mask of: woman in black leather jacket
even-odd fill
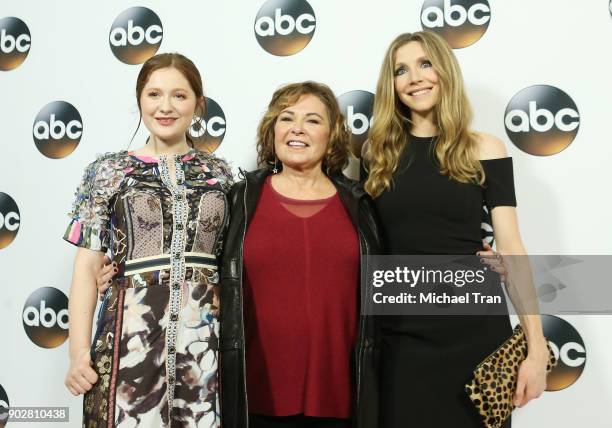
[[[378,414],[378,361],[379,333],[377,318],[360,314],[360,300],[369,294],[360,278],[366,270],[367,256],[380,253],[379,233],[371,200],[358,183],[345,177],[341,172],[348,160],[348,134],[335,98],[327,86],[313,82],[285,85],[276,91],[260,124],[258,135],[258,161],[264,168],[244,174],[244,179],[234,185],[229,194],[230,220],[224,243],[220,284],[221,320],[220,371],[222,420],[224,428],[292,426],[341,427],[376,427]],[[350,281],[347,290],[354,294],[352,313],[341,314],[348,306],[334,295],[343,285],[335,281],[322,287],[321,271],[336,275],[344,269],[356,275],[341,276]],[[337,358],[338,352],[325,348],[350,343],[340,369],[326,367],[326,358]],[[356,330],[345,334],[337,332],[336,323],[319,323],[326,309],[331,309],[330,319],[338,319]],[[352,244],[355,256],[349,264],[336,242],[343,239]],[[308,263],[290,254],[319,245],[324,249],[307,256]],[[344,370],[347,374],[346,391],[339,391],[334,386]],[[290,228],[300,224],[312,228],[310,237]],[[334,408],[334,397],[347,401],[346,411]],[[304,370],[306,379],[296,375],[294,366]],[[318,266],[316,272],[306,271],[311,264]],[[293,355],[300,361],[286,361],[286,357]],[[325,384],[325,394],[319,394],[321,383]],[[270,323],[280,316],[284,322]],[[324,257],[326,247],[331,248],[329,255]],[[304,343],[305,350],[294,349]],[[292,390],[296,397],[292,406]],[[323,364],[316,365],[318,356]]]

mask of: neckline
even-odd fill
[[[283,195],[274,188],[271,182],[271,176],[267,176],[266,183],[271,190],[275,197],[279,199],[282,202],[288,203],[296,205],[302,205],[323,204],[328,202],[337,196],[337,191],[332,195],[328,197],[324,198],[316,199],[296,199],[288,197]]]
[[[167,158],[175,158],[180,157],[180,161],[187,161],[193,159],[195,154],[196,148],[190,148],[186,153],[182,154],[178,154],[172,155],[162,154],[158,156],[138,155],[133,151],[129,151],[128,154],[130,156],[145,163],[159,163],[161,156],[165,156]]]
[[[429,136],[425,137],[417,136],[410,133],[409,134],[409,139],[415,141],[419,141],[428,142],[432,141],[439,136],[437,135]]]

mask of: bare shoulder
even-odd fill
[[[506,147],[502,140],[493,135],[481,132],[474,132],[477,144],[479,161],[480,160],[494,159],[507,157],[508,155]]]

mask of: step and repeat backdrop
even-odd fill
[[[207,114],[189,129],[197,145],[229,160],[234,170],[255,168],[255,128],[274,90],[283,83],[310,80],[325,82],[335,91],[353,135],[352,148],[358,154],[372,122],[372,105],[378,72],[386,46],[399,33],[425,29],[439,33],[451,44],[460,61],[475,114],[474,128],[503,138],[514,161],[520,225],[526,247],[531,254],[612,254],[610,179],[612,155],[609,133],[612,93],[612,4],[607,0],[411,0],[367,0],[131,1],[82,2],[67,0],[60,2],[2,2],[0,9],[0,319],[2,330],[0,358],[0,407],[68,407],[69,422],[27,422],[26,427],[80,427],[81,399],[72,397],[62,384],[68,365],[68,294],[75,248],[62,241],[74,192],[86,165],[98,154],[143,146],[147,135],[142,125],[130,144],[138,123],[135,84],[140,65],[156,52],[181,52],[197,63],[204,80]],[[561,428],[612,426],[612,317],[599,315],[543,316],[545,333],[560,362],[548,378],[548,391],[539,399],[514,413],[514,427],[545,426]],[[564,284],[554,282],[545,288],[554,295]],[[354,158],[346,173],[355,176],[358,160]],[[16,424],[2,415],[0,426]]]

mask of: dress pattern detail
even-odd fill
[[[64,239],[78,246],[110,254],[120,268],[101,305],[90,355],[100,379],[85,396],[83,426],[87,428],[116,427],[220,427],[220,416],[217,374],[218,362],[218,285],[217,260],[227,219],[226,192],[233,183],[231,172],[226,162],[209,154],[192,150],[185,155],[152,157],[140,156],[127,152],[104,154],[87,167],[77,193]]]

